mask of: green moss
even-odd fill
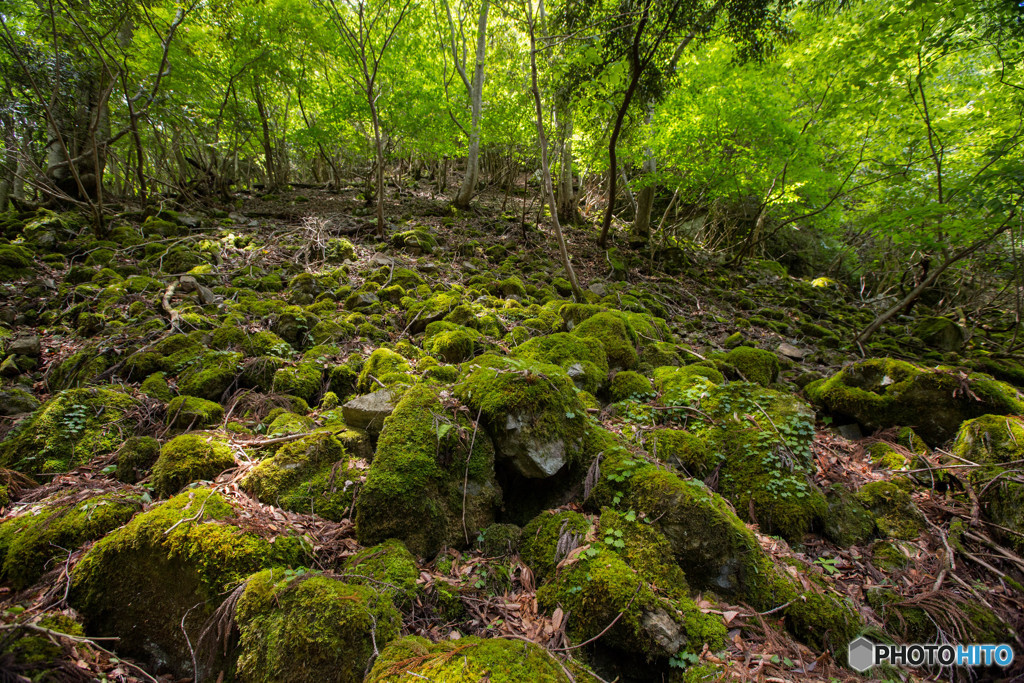
[[[384,423],[374,458],[356,503],[357,536],[363,544],[377,544],[388,538],[401,538],[411,552],[423,556],[432,556],[444,545],[463,546],[491,521],[502,493],[494,480],[494,453],[490,441],[482,435],[472,441],[472,426],[464,415],[449,417],[436,395],[428,387],[418,386],[408,391]],[[468,452],[471,440],[473,444],[472,454]]]
[[[56,391],[63,390],[84,385],[109,368],[113,361],[107,355],[94,346],[88,346],[77,352],[63,361],[57,366],[51,370],[46,379],[48,387]]]
[[[701,477],[708,473],[713,467],[712,456],[705,441],[696,435],[682,429],[658,429],[649,432],[647,444],[648,452],[661,461],[683,467],[691,476]]]
[[[239,632],[238,680],[256,683],[302,683],[326,680],[355,683],[361,681],[378,644],[384,644],[398,636],[402,620],[393,605],[369,588],[351,585],[330,577],[313,573],[297,576],[278,570],[269,569],[251,576],[238,602],[236,616]]]
[[[181,393],[214,401],[219,400],[230,388],[241,373],[241,361],[244,356],[240,353],[225,351],[211,351],[204,354],[180,373],[178,380]]]
[[[358,585],[365,585],[390,598],[400,607],[409,607],[420,592],[417,582],[420,575],[415,559],[399,539],[390,539],[380,544],[363,549],[345,561],[341,575],[347,582]]]
[[[335,263],[339,263],[348,260],[352,261],[356,260],[356,251],[354,245],[348,240],[344,238],[333,238],[327,241],[326,255],[328,260]]]
[[[364,683],[393,683],[425,679],[450,683],[477,683],[484,680],[493,683],[520,683],[527,681],[538,683],[570,683],[560,664],[539,646],[531,642],[495,638],[485,639],[470,637],[452,641],[443,641],[433,644],[423,637],[407,636],[391,643],[383,650]]]
[[[384,377],[400,375],[409,372],[411,368],[405,358],[391,350],[384,348],[379,348],[370,354],[358,376],[356,387],[360,393],[369,393],[380,388],[378,381],[388,384],[384,381]]]
[[[7,280],[15,280],[30,276],[33,262],[33,253],[23,245],[11,244],[0,244],[0,279]]]
[[[655,368],[653,372],[654,382],[657,389],[664,394],[663,401],[668,405],[688,402],[691,390],[695,390],[697,395],[714,385],[722,384],[725,380],[721,372],[714,368],[704,365],[688,365],[683,367],[668,366]]]
[[[143,436],[128,438],[117,452],[117,462],[115,476],[119,481],[130,484],[138,481],[146,475],[159,456],[160,446],[159,442],[152,437]]]
[[[321,393],[323,372],[318,362],[303,361],[292,367],[284,367],[277,370],[273,376],[272,389],[275,393],[281,393],[297,396],[312,404]]]
[[[614,375],[609,390],[609,394],[613,403],[630,399],[641,401],[646,401],[654,396],[650,380],[635,371],[620,371]]]
[[[879,532],[887,537],[905,540],[916,540],[924,527],[924,520],[908,493],[890,481],[876,481],[864,485],[857,493],[857,499],[874,515]]]
[[[683,364],[683,359],[675,344],[668,342],[657,341],[640,345],[638,369],[648,375],[654,368],[666,366],[678,366]]]
[[[31,417],[20,423],[0,445],[0,466],[30,474],[45,473],[44,462],[60,469],[51,471],[65,471],[82,464],[97,456],[113,452],[123,440],[122,430],[131,431],[138,420],[132,415],[138,404],[129,396],[113,389],[69,389],[59,393],[36,410]]]
[[[178,396],[171,400],[167,408],[167,424],[173,427],[185,430],[213,426],[219,424],[224,416],[224,408],[217,403],[192,396]]]
[[[172,495],[188,484],[195,481],[212,479],[235,464],[232,452],[228,445],[215,439],[214,435],[201,433],[187,433],[174,438],[163,446],[152,471],[152,482],[157,492],[162,495]]]
[[[550,477],[565,464],[579,461],[584,425],[585,410],[569,377],[558,366],[520,359],[486,354],[463,366],[462,376],[455,388],[456,395],[473,410],[481,412],[500,457],[509,459],[525,477]]]
[[[513,555],[518,555],[523,531],[519,526],[513,524],[495,523],[482,530],[476,540],[478,546],[486,557],[499,557]]]
[[[778,376],[780,368],[778,359],[773,352],[742,346],[733,349],[725,357],[726,362],[734,366],[746,380],[768,387]]]
[[[593,315],[577,325],[573,330],[573,334],[579,337],[590,337],[596,339],[602,343],[605,349],[609,366],[618,369],[631,369],[637,366],[639,358],[636,348],[636,336],[626,325],[622,318],[610,312],[602,312]]]
[[[608,372],[608,360],[602,341],[589,337],[579,337],[565,333],[555,333],[539,337],[535,337],[516,347],[512,352],[511,356],[557,365],[567,372],[577,385],[583,390],[594,393],[606,383]]]
[[[660,592],[675,600],[685,600],[689,594],[689,587],[683,571],[672,559],[672,548],[665,536],[658,531],[634,511],[623,513],[605,507],[601,512],[597,542],[618,555],[649,584],[656,586]]]
[[[575,545],[582,545],[582,541],[592,529],[592,525],[584,515],[571,511],[562,511],[556,512],[547,511],[540,513],[523,528],[520,554],[522,559],[532,570],[539,584],[552,576],[559,561],[564,559],[564,553],[558,553],[561,537],[576,539]]]
[[[874,534],[876,526],[874,517],[859,499],[842,484],[834,484],[826,493],[827,508],[823,517],[823,525],[825,534],[828,538],[842,547],[849,547],[863,543]]]
[[[415,254],[426,253],[428,254],[434,251],[438,246],[436,238],[425,228],[419,227],[414,228],[414,229],[394,234],[391,239],[392,244],[398,247],[406,249]]]
[[[229,502],[211,490],[197,489],[181,494],[137,516],[125,526],[105,536],[91,548],[73,570],[69,602],[83,616],[88,634],[119,637],[118,653],[169,667],[179,676],[190,674],[191,653],[182,626],[193,644],[198,642],[201,628],[228,591],[254,572],[270,567],[295,566],[309,561],[305,543],[297,536],[278,535],[272,542],[224,522],[237,513]]]
[[[310,430],[313,426],[313,421],[311,418],[294,413],[281,409],[277,412],[271,411],[264,421],[267,425],[266,432],[269,437],[283,436],[293,434],[299,434]]]
[[[19,510],[17,515],[0,524],[0,577],[17,591],[34,584],[47,570],[57,567],[67,558],[67,554],[76,550],[85,543],[96,539],[127,522],[141,507],[138,497],[113,494],[109,494],[76,501],[74,496],[61,499],[51,499]]]
[[[873,564],[885,572],[890,572],[906,568],[909,564],[909,559],[906,554],[902,551],[899,543],[888,541],[880,540],[873,543],[870,549],[870,553]]]
[[[481,337],[480,333],[472,329],[444,321],[435,321],[426,326],[426,333],[423,343],[423,348],[426,352],[438,357],[447,363],[460,363],[473,357],[475,349]]]

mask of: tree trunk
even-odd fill
[[[559,169],[559,175],[557,195],[557,210],[560,220],[571,223],[576,223],[579,219],[572,167],[573,162],[572,151],[573,117],[571,105],[567,105],[562,113],[558,118],[559,134],[562,141]]]
[[[466,173],[454,202],[457,207],[464,208],[468,207],[476,189],[480,173],[479,154],[480,140],[480,125],[482,105],[482,96],[486,50],[486,29],[489,6],[489,0],[483,0],[479,16],[475,67],[470,95],[471,99],[471,126]]]
[[[260,117],[266,172],[266,192],[275,192],[278,188],[278,179],[277,175],[274,150],[271,138],[268,117],[260,85],[257,81],[252,88]]]
[[[384,236],[385,232],[384,205],[384,161],[383,146],[380,129],[379,116],[371,85],[368,91],[368,96],[374,133],[376,160],[376,210],[377,230],[378,236]]]

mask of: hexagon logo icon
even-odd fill
[[[866,638],[862,637],[858,638],[850,642],[848,648],[848,661],[851,668],[861,673],[871,668],[875,664],[874,649],[874,643]]]

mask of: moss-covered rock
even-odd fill
[[[908,540],[917,539],[925,525],[924,518],[913,502],[909,494],[891,481],[876,481],[864,485],[856,494],[857,498],[874,516],[879,532],[889,538]]]
[[[127,522],[141,507],[138,496],[107,494],[84,499],[73,495],[60,498],[53,498],[17,509],[15,515],[0,524],[0,578],[17,591],[34,584],[47,570],[60,566],[71,552]]]
[[[665,428],[651,431],[647,438],[647,448],[649,453],[661,461],[681,467],[691,476],[702,477],[712,469],[715,463],[705,441],[693,433],[680,429]]]
[[[492,683],[520,683],[524,681],[539,683],[567,683],[571,681],[557,661],[535,643],[497,638],[489,639],[470,637],[452,641],[443,641],[433,644],[423,637],[407,636],[391,643],[382,651],[364,683],[393,683],[423,680],[444,681],[488,681]]]
[[[190,643],[197,644],[202,627],[229,590],[252,574],[265,568],[298,566],[309,561],[306,546],[299,537],[280,535],[272,542],[225,522],[238,513],[226,499],[206,489],[187,491],[142,514],[96,543],[73,569],[69,602],[83,617],[88,634],[118,638],[117,651],[181,675],[192,675]],[[216,679],[216,664],[212,670],[201,663],[198,679]]]
[[[220,404],[204,399],[185,395],[172,398],[167,408],[167,423],[172,427],[185,430],[201,428],[218,425],[224,417],[224,409]]]
[[[528,360],[486,354],[465,365],[454,393],[465,403],[483,416],[499,457],[508,461],[525,477],[542,478],[554,475],[568,462],[579,460],[584,428],[585,409],[579,399],[572,381],[560,367]]]
[[[347,516],[361,472],[349,467],[349,456],[339,439],[329,432],[319,431],[304,437],[282,445],[272,457],[262,461],[241,480],[240,487],[262,502],[296,512],[311,513],[337,522]]]
[[[279,570],[269,569],[251,576],[237,604],[236,621],[240,633],[236,680],[254,683],[307,683],[330,681],[340,683],[359,683],[378,648],[398,637],[402,619],[389,599],[369,588],[348,584],[337,579],[313,572],[296,575]]]
[[[415,559],[399,539],[390,539],[380,544],[364,549],[347,559],[343,565],[342,576],[347,582],[358,585],[365,585],[392,599],[397,606],[404,607],[409,606],[420,592],[417,582],[420,575]]]
[[[599,340],[592,337],[580,337],[565,333],[556,333],[532,338],[516,347],[512,352],[512,356],[560,366],[580,389],[593,393],[597,392],[606,382],[609,368],[607,355],[603,343]]]
[[[621,317],[615,315],[611,312],[605,311],[593,315],[575,326],[572,333],[579,337],[589,337],[600,341],[604,346],[609,366],[613,369],[626,370],[636,367],[639,357],[636,348],[636,334],[628,327]]]
[[[613,403],[628,400],[646,401],[654,396],[650,380],[639,373],[632,371],[622,371],[615,374],[609,388],[609,395]]]
[[[212,351],[205,353],[181,372],[178,378],[180,393],[213,401],[219,400],[235,383],[241,372],[242,353],[226,351]]]
[[[410,389],[385,421],[374,458],[356,503],[356,522],[358,537],[363,544],[377,544],[388,538],[402,539],[410,551],[421,556],[433,556],[443,545],[464,546],[491,522],[502,494],[494,478],[494,450],[486,433],[476,433],[466,416],[449,414],[431,388],[419,386]]]
[[[835,484],[828,489],[826,497],[827,507],[823,520],[823,530],[826,536],[841,547],[847,548],[864,543],[874,535],[876,528],[875,519],[858,497],[841,484]]]
[[[292,367],[282,367],[275,372],[272,384],[272,390],[277,393],[287,394],[297,396],[310,403],[314,403],[321,393],[323,372],[320,364],[312,361],[303,361]]]
[[[361,393],[370,393],[382,387],[386,388],[395,383],[411,383],[411,378],[408,374],[411,369],[407,360],[397,353],[385,348],[380,348],[372,352],[364,364],[356,382],[356,388]]]
[[[140,386],[140,391],[145,395],[162,402],[169,402],[174,396],[171,391],[164,372],[154,372],[143,381]]]
[[[518,554],[523,531],[518,525],[503,523],[495,523],[483,529],[477,538],[477,545],[486,557],[499,557]]]
[[[152,481],[157,493],[164,495],[171,495],[179,491],[188,484],[200,480],[210,480],[235,464],[231,448],[211,434],[205,433],[187,433],[176,437],[163,446],[152,471]]]
[[[130,433],[137,421],[135,411],[139,405],[133,398],[115,389],[71,389],[58,393],[34,412],[31,417],[21,422],[0,445],[0,466],[30,474],[63,472],[82,464],[96,456],[111,453],[122,443],[124,431]],[[118,429],[111,429],[109,425],[118,425]]]
[[[966,338],[964,331],[958,324],[948,318],[935,316],[921,318],[914,327],[913,334],[931,348],[943,351],[958,352],[963,348]]]
[[[134,483],[145,477],[159,456],[160,444],[155,438],[146,436],[128,438],[117,452],[117,461],[115,475],[118,480],[125,483]]]
[[[23,245],[13,244],[0,244],[0,280],[9,281],[30,277],[33,261],[33,253]]]
[[[855,419],[866,428],[874,430],[894,426],[912,426],[928,444],[937,445],[954,436],[963,421],[986,414],[1024,414],[1024,404],[1018,391],[1011,386],[979,373],[965,374],[952,369],[925,369],[906,362],[884,358],[866,360],[851,364],[832,377],[809,384],[805,389],[807,396],[816,404],[833,413]]]
[[[778,376],[780,369],[779,361],[775,354],[769,351],[744,346],[740,346],[730,351],[725,357],[726,362],[733,366],[747,380],[765,386],[770,385]]]
[[[459,363],[472,358],[481,336],[476,330],[451,323],[442,320],[431,323],[427,326],[422,348],[428,353],[448,363]]]

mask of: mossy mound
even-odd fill
[[[91,548],[73,570],[69,602],[83,616],[87,633],[119,638],[117,648],[121,654],[139,658],[157,667],[168,668],[179,676],[192,675],[189,641],[198,644],[201,628],[230,589],[255,572],[272,567],[296,567],[309,561],[305,543],[299,537],[278,535],[273,543],[251,532],[245,532],[225,521],[237,515],[233,506],[221,496],[204,488],[181,494],[136,517],[125,526],[106,535]],[[199,678],[217,675],[208,670],[199,672]]]
[[[826,511],[823,518],[823,529],[825,536],[842,547],[846,548],[864,543],[872,537],[876,530],[875,518],[856,495],[841,484],[835,484],[826,491]]]
[[[548,477],[558,472],[565,464],[579,459],[584,428],[585,410],[568,375],[558,366],[521,359],[486,354],[464,365],[455,394],[474,411],[480,411],[499,457],[510,462],[522,476],[533,478]]]
[[[211,351],[203,354],[178,375],[179,389],[181,393],[213,401],[219,400],[236,381],[241,372],[241,361],[243,357],[241,353],[226,351]]]
[[[816,404],[833,413],[854,419],[866,428],[874,430],[894,426],[911,426],[929,445],[939,445],[955,435],[963,421],[986,414],[1024,414],[1024,403],[1018,391],[1011,386],[980,373],[967,374],[951,369],[925,369],[903,361],[882,358],[865,360],[851,364],[830,378],[811,383],[805,389],[807,396]]]
[[[769,351],[744,346],[740,346],[730,351],[725,357],[725,361],[734,367],[747,380],[767,387],[777,379],[780,369],[780,364],[775,354]]]
[[[951,450],[958,457],[983,466],[968,473],[972,486],[978,491],[983,513],[991,521],[1012,531],[1000,533],[1000,537],[1019,553],[1024,551],[1024,490],[1024,486],[1010,476],[1024,458],[1024,418],[988,415],[964,422]]]
[[[181,395],[171,400],[167,408],[167,424],[173,427],[186,430],[214,426],[220,423],[224,416],[224,408],[219,404],[199,397]]]
[[[96,539],[127,522],[141,507],[138,496],[108,494],[77,501],[75,496],[53,499],[22,508],[0,525],[0,578],[17,591],[33,584],[48,570],[59,566],[67,556],[85,543]]]
[[[159,456],[160,444],[154,437],[132,437],[126,440],[117,453],[117,460],[115,474],[117,480],[126,483],[134,483],[145,477]]]
[[[489,681],[493,683],[520,683],[527,681],[538,683],[567,683],[571,681],[557,661],[536,644],[518,640],[469,638],[433,643],[419,636],[407,636],[391,643],[382,651],[364,683],[409,683],[426,679],[437,681]]]
[[[356,383],[357,390],[361,393],[369,393],[375,391],[379,388],[386,388],[396,383],[411,383],[411,378],[408,374],[411,368],[407,360],[402,356],[395,352],[385,348],[379,348],[372,353],[363,365]]]
[[[536,516],[523,528],[520,553],[523,560],[533,571],[539,584],[552,576],[558,564],[566,555],[566,548],[579,546],[591,531],[593,526],[585,516],[577,512],[569,511],[545,511]]]
[[[637,367],[639,357],[636,347],[636,333],[628,327],[621,317],[608,311],[604,311],[593,315],[575,326],[572,333],[580,338],[589,337],[600,341],[604,346],[608,363],[611,369],[627,370]]]
[[[427,326],[422,348],[428,353],[448,363],[460,363],[473,357],[481,336],[479,332],[473,329],[443,321],[432,322]]]
[[[628,400],[646,401],[654,396],[650,380],[639,373],[634,371],[622,371],[615,374],[609,388],[609,395],[612,402]]]
[[[140,405],[132,397],[112,389],[91,388],[67,390],[59,393],[36,410],[31,417],[21,422],[0,445],[0,466],[28,474],[42,474],[65,472],[97,456],[111,453],[123,442],[125,432],[130,434],[137,423],[135,412]]]
[[[235,618],[240,632],[236,680],[254,683],[310,683],[324,681],[340,683],[359,683],[377,649],[400,635],[401,618],[389,599],[369,588],[353,585],[316,573],[295,574],[287,571],[268,569],[251,576],[238,601]]]
[[[608,359],[603,344],[597,339],[590,337],[579,337],[565,333],[555,333],[529,339],[511,352],[512,357],[527,359],[560,366],[581,390],[596,393],[607,381],[608,369]]]
[[[403,607],[410,605],[420,592],[417,583],[419,572],[415,559],[399,539],[390,539],[380,544],[364,549],[347,559],[343,567],[342,576],[347,582],[358,585],[365,585],[391,598],[395,604]]]
[[[464,546],[491,522],[502,493],[494,478],[494,451],[486,432],[476,432],[466,416],[446,411],[437,395],[428,387],[418,386],[409,390],[385,421],[374,458],[356,503],[356,526],[360,542],[371,546],[392,537],[402,539],[410,551],[421,556],[433,556],[443,545]]]
[[[681,367],[669,366],[663,366],[654,369],[653,374],[655,387],[663,394],[663,402],[667,405],[680,405],[694,402],[700,395],[713,386],[721,384],[725,381],[724,375],[717,369],[708,365],[700,364],[694,364]]]
[[[311,361],[303,361],[292,367],[284,367],[277,370],[273,376],[272,387],[273,392],[297,396],[310,403],[315,403],[321,392],[323,372],[319,363]]]
[[[296,512],[311,513],[338,522],[346,516],[351,506],[355,489],[355,482],[359,481],[359,472],[348,468],[348,455],[340,440],[330,432],[319,431],[295,441],[282,445],[272,457],[262,461],[247,474],[239,484],[242,489],[262,502]]]
[[[916,540],[925,526],[924,518],[913,502],[909,494],[891,481],[876,481],[864,485],[856,494],[858,500],[874,515],[879,532],[888,538],[904,540]]]
[[[28,277],[32,274],[33,255],[31,251],[23,245],[11,244],[0,244],[0,280],[9,281]]]
[[[10,630],[0,644],[0,658],[13,660],[13,667],[18,673],[17,681],[63,681],[67,675],[60,667],[62,662],[66,662],[70,654],[70,648],[48,635],[27,630]],[[79,638],[85,636],[81,624],[65,614],[57,612],[47,612],[30,624],[37,627]]]
[[[701,477],[708,473],[714,465],[707,443],[702,439],[694,434],[685,430],[665,428],[651,431],[647,438],[647,449],[650,454],[661,461],[683,468],[691,476]]]
[[[176,437],[162,447],[158,458],[152,469],[152,482],[158,494],[169,495],[176,493],[188,484],[196,481],[212,479],[225,470],[233,467],[235,463],[231,448],[211,434],[205,433],[187,433]]]

